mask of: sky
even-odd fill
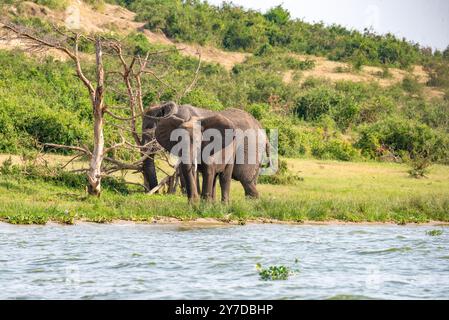
[[[271,7],[281,4],[290,11],[292,18],[300,18],[308,22],[317,22],[322,21],[326,24],[336,23],[344,26],[362,31],[366,27],[374,29],[377,33],[383,34],[390,32],[396,35],[432,48],[443,50],[449,45],[449,0],[443,0],[232,0],[233,3],[264,12]],[[217,5],[221,4],[224,0],[208,0],[208,2]]]

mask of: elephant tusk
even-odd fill
[[[181,164],[181,160],[179,157],[175,164],[175,168],[177,169],[180,165]]]

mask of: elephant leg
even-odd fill
[[[228,203],[230,198],[229,193],[230,195],[230,191],[232,176],[232,166],[227,168],[226,169],[226,170],[219,175],[220,180],[221,192],[221,199],[223,203]]]
[[[215,170],[212,169],[214,168],[208,167],[203,172],[203,177],[202,194],[202,198],[208,201],[212,200],[212,195],[213,185],[215,178]]]
[[[213,201],[217,200],[216,199],[216,188],[217,176],[219,175],[215,175],[212,186],[212,192],[211,196]]]
[[[201,187],[200,180],[200,172],[198,170],[195,172],[195,176],[197,187],[197,193],[200,194],[201,194],[201,190],[200,185]]]
[[[258,198],[259,196],[258,192],[256,188],[256,184],[253,182],[241,182],[245,192],[245,196],[251,198]]]
[[[196,181],[195,176],[193,170],[190,166],[185,165],[181,165],[181,171],[185,181],[186,185],[185,184],[187,195],[190,203],[191,202],[196,202],[199,198],[196,185]]]
[[[180,181],[181,189],[182,194],[186,194],[186,182],[184,174],[182,172],[181,168],[179,168],[177,169]]]

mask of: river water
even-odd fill
[[[48,225],[44,226],[16,226],[0,223],[0,299],[256,299],[413,299],[449,299],[449,228],[424,226],[394,226],[340,225],[324,226],[290,225],[253,225],[207,228],[193,228],[187,225],[154,225],[124,224],[102,225],[85,223],[73,226]],[[284,265],[295,271],[287,281],[264,281],[260,279],[255,267],[258,262],[263,266]],[[426,231],[434,229],[444,230],[441,236],[426,236]]]

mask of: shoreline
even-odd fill
[[[190,220],[186,220],[169,217],[159,217],[149,221],[140,221],[116,219],[105,222],[96,222],[85,219],[75,220],[74,224],[67,224],[54,220],[50,220],[45,224],[14,224],[0,219],[0,224],[19,226],[72,226],[88,224],[97,225],[134,225],[175,226],[197,228],[204,228],[225,227],[251,225],[285,225],[308,226],[402,226],[406,227],[415,226],[449,227],[449,222],[443,221],[413,222],[402,224],[390,221],[385,222],[377,221],[372,222],[368,221],[356,222],[337,220],[315,221],[316,220],[293,221],[270,219],[249,219],[244,221],[234,220],[225,221],[215,218],[199,218]]]

